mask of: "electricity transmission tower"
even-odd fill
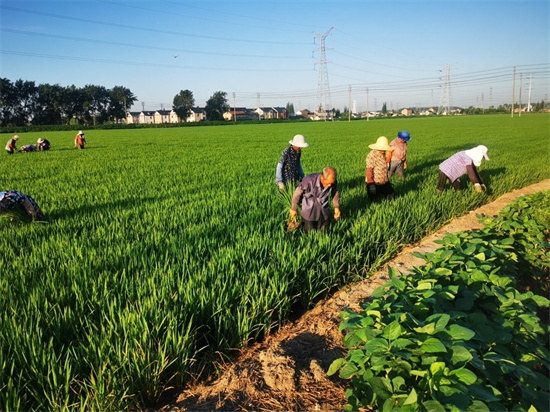
[[[440,99],[440,103],[437,114],[439,115],[444,111],[446,115],[450,115],[451,99],[450,76],[450,64],[446,64],[446,71],[445,82],[443,88],[442,94]]]
[[[327,49],[325,46],[325,40],[333,28],[332,26],[328,31],[321,35],[321,34],[314,32],[315,37],[320,39],[321,43],[319,48],[313,52],[320,52],[319,59],[315,65],[319,65],[319,70],[316,106],[315,110],[318,111],[321,116],[327,117],[332,108],[331,105],[331,101],[329,84],[327,68],[326,64],[331,62],[326,60],[325,52]]]

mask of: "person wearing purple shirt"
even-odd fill
[[[292,200],[292,205],[290,211],[290,215],[291,219],[296,218],[300,203],[302,207],[301,214],[304,231],[307,233],[314,229],[327,229],[331,220],[329,201],[331,195],[334,208],[334,220],[340,219],[339,198],[339,192],[337,182],[337,171],[332,167],[325,167],[321,173],[314,173],[305,177],[295,191]]]
[[[439,165],[439,178],[437,186],[437,190],[441,191],[445,188],[446,180],[450,181],[455,190],[462,190],[459,177],[467,173],[476,191],[481,192],[486,190],[486,187],[483,183],[477,169],[480,166],[483,159],[488,160],[487,152],[488,150],[486,146],[480,145],[475,148],[459,152],[447,159]]]

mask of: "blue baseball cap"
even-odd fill
[[[398,137],[406,141],[409,141],[411,137],[410,138],[410,134],[407,130],[403,130],[398,133]]]

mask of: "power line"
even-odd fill
[[[57,14],[37,11],[8,6],[4,4],[0,4],[0,8],[7,10],[24,13],[37,15],[46,17],[50,17],[84,23],[120,28],[166,34],[211,40],[231,42],[279,45],[291,45],[308,44],[305,42],[279,42],[263,40],[258,40],[238,38],[233,38],[210,36],[179,32],[128,25],[119,22],[115,23],[112,23],[78,17],[61,15]]]

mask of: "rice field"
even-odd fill
[[[18,147],[44,137],[52,143],[51,151],[0,157],[0,190],[18,190],[34,197],[48,218],[46,223],[2,224],[0,247],[0,410],[98,409],[115,410],[153,406],[165,389],[183,385],[190,379],[212,371],[211,365],[285,322],[291,314],[307,309],[333,289],[367,275],[404,245],[419,239],[453,218],[512,190],[550,177],[549,115],[534,114],[512,119],[507,115],[338,122],[238,125],[160,129],[85,131],[89,147],[80,151],[74,148],[74,132],[21,133]],[[339,173],[342,219],[326,232],[304,235],[283,230],[290,203],[275,189],[275,169],[281,153],[295,134],[303,134],[311,145],[301,153],[305,174],[320,172],[324,166],[334,166]],[[365,157],[379,135],[392,139],[402,128],[410,131],[407,180],[392,179],[398,199],[369,205],[364,182]],[[481,164],[480,174],[490,190],[477,194],[469,183],[464,191],[436,193],[438,164],[457,151],[485,144],[491,161]],[[12,136],[1,135],[2,145]]]

